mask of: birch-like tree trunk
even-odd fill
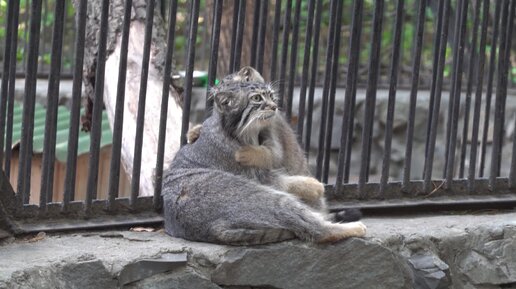
[[[148,196],[153,194],[153,178],[156,161],[158,134],[162,93],[162,85],[164,77],[172,77],[163,75],[166,47],[166,26],[157,9],[155,10],[146,100],[140,184],[140,196]],[[127,66],[127,73],[125,93],[123,130],[121,155],[123,167],[129,176],[132,176],[136,128],[136,121],[138,110],[138,101],[140,86],[140,78],[142,67],[143,49],[145,30],[146,8],[147,0],[135,0],[133,2]],[[112,0],[110,4],[108,41],[104,88],[104,103],[112,129],[113,127],[114,115],[117,91],[117,87],[120,53],[121,37],[124,9],[124,0]],[[84,97],[90,104],[94,94],[96,61],[99,37],[101,8],[102,0],[88,1],[88,13],[84,68]],[[172,86],[169,95],[170,99],[168,108],[167,131],[165,153],[165,166],[172,158],[179,148],[179,137],[182,113],[179,95]],[[90,110],[83,117],[83,126],[87,127]]]

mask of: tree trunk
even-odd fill
[[[231,44],[233,28],[233,17],[235,1],[224,1],[221,23],[219,49],[218,53],[217,76],[221,78],[230,73],[229,69],[231,54]],[[245,26],[243,36],[243,41],[240,65],[240,67],[251,65],[251,50],[257,47],[253,47],[252,38],[253,34],[254,12],[259,1],[247,1],[246,5]],[[270,69],[270,61],[271,57],[266,56],[271,55],[272,25],[272,21],[268,21],[267,26],[265,40],[263,75],[265,79],[269,79]],[[213,14],[213,1],[207,1],[208,22],[211,28]],[[269,19],[274,16],[270,12],[274,10],[274,5],[268,5],[268,11]]]
[[[153,176],[156,163],[157,148],[163,78],[168,76],[163,75],[166,47],[166,27],[156,5],[154,20],[146,99],[144,130],[140,182],[140,196],[148,196],[154,194]],[[133,1],[127,65],[127,73],[125,93],[121,157],[123,166],[128,175],[132,176],[138,106],[138,98],[140,87],[140,76],[142,68],[143,47],[145,34],[146,0]],[[124,8],[124,1],[120,0],[110,1],[109,26],[103,100],[112,129],[113,127],[116,100],[121,38]],[[93,100],[94,93],[96,60],[99,38],[101,7],[102,0],[88,1],[88,13],[84,67],[84,96],[90,104]],[[181,129],[181,120],[182,114],[179,95],[172,86],[169,93],[170,99],[168,109],[167,129],[165,153],[165,164],[169,163],[179,146],[179,133]],[[88,118],[91,113],[88,109],[92,105],[86,105],[86,114],[83,118],[83,128],[88,129]]]
[[[0,171],[0,241],[5,238],[10,237],[12,233],[18,233],[19,231],[17,226],[11,219],[16,210],[15,205],[16,201],[14,192],[9,180],[3,171]]]

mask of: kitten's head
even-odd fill
[[[257,135],[265,127],[269,126],[277,113],[278,106],[275,91],[269,83],[264,83],[260,74],[255,70],[249,67],[244,67],[230,79],[227,77],[218,85],[212,88],[211,93],[215,103],[215,108],[221,117],[223,129],[234,137],[242,140],[252,135]]]
[[[228,82],[260,82],[264,83],[265,82],[263,77],[262,76],[258,71],[253,68],[249,66],[244,66],[246,67],[241,68],[238,72],[228,75],[223,78],[221,82],[223,83]]]

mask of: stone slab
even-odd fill
[[[433,216],[428,215],[364,218],[364,223],[370,227],[366,239],[350,239],[340,243],[327,245],[316,245],[294,240],[270,245],[246,247],[225,246],[187,241],[170,237],[160,232],[102,231],[81,232],[62,234],[47,234],[42,238],[22,237],[0,246],[0,288],[118,288],[118,275],[128,265],[143,259],[159,258],[165,254],[187,252],[187,265],[128,284],[124,288],[347,288],[510,288],[516,283],[516,212],[498,212],[494,214],[456,214]]]

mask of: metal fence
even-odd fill
[[[397,1],[395,5],[387,1],[321,1],[229,1],[215,0],[209,14],[210,24],[204,19],[210,37],[208,73],[208,86],[215,84],[221,47],[220,39],[224,7],[232,5],[230,61],[227,70],[234,71],[246,64],[252,65],[278,83],[281,108],[292,122],[318,179],[328,183],[327,192],[333,208],[350,205],[380,207],[463,204],[514,204],[516,180],[516,146],[514,92],[508,88],[513,81],[514,50],[512,44],[516,0],[491,1],[481,0]],[[37,82],[42,5],[41,1],[31,1],[20,151],[20,164],[18,172],[11,172],[14,86],[20,1],[9,1],[6,22],[3,69],[0,109],[0,147],[6,148],[0,156],[7,178],[17,173],[18,181],[12,211],[18,218],[39,217],[93,216],[128,213],[142,213],[148,216],[114,221],[115,217],[106,218],[111,225],[160,220],[152,212],[161,210],[161,180],[164,164],[165,128],[170,78],[164,77],[154,197],[139,197],[138,189],[143,123],[143,116],[138,114],[135,160],[130,198],[119,198],[120,152],[122,137],[120,110],[115,116],[109,189],[107,199],[99,199],[97,189],[102,104],[110,1],[102,0],[98,42],[89,167],[87,178],[87,194],[83,201],[74,197],[76,169],[67,169],[62,202],[55,202],[51,195],[54,178],[57,100],[62,65],[63,31],[65,24],[65,0],[56,1],[50,64],[40,198],[38,204],[29,204],[34,126],[35,89]],[[147,24],[142,63],[147,67],[151,48],[152,18],[166,14],[168,29],[164,76],[172,75],[172,58],[185,68],[181,141],[184,142],[191,118],[193,72],[196,66],[196,42],[199,32],[200,0],[192,0],[186,8],[173,1],[156,9],[154,0],[149,0],[146,12]],[[80,0],[76,9],[76,29],[74,45],[73,84],[67,166],[76,168],[84,52],[88,1]],[[124,88],[131,11],[125,10],[121,36],[122,48],[118,88]],[[188,16],[184,63],[175,48],[178,13]],[[403,170],[398,174],[393,173],[393,142],[402,142],[398,163]],[[406,109],[400,112],[400,77],[406,77]],[[253,48],[247,60],[242,57],[245,44]],[[141,86],[146,87],[148,69],[142,69]],[[386,83],[385,98],[379,99],[379,84]],[[145,89],[140,92],[139,112],[145,105]],[[414,155],[416,141],[422,142],[421,156]],[[246,28],[252,31],[251,43],[244,42]],[[379,155],[376,168],[372,163],[373,154]],[[423,171],[415,173],[414,165],[419,165]],[[132,1],[126,0],[125,7],[132,7]],[[426,81],[427,92],[419,88]],[[252,15],[245,6],[254,6]],[[102,226],[82,222],[83,226]],[[413,32],[404,33],[409,25]],[[428,72],[428,81],[421,75]],[[206,99],[207,110],[211,103]]]

